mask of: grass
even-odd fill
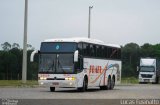
[[[124,77],[126,78],[122,78],[121,81],[122,84],[138,84],[138,79],[134,77]]]
[[[21,87],[36,87],[34,86],[38,85],[38,81],[34,80],[27,80],[27,81],[24,85],[24,82],[23,84],[21,80],[0,80],[0,87],[6,86],[10,86]]]
[[[27,81],[24,85],[21,80],[0,80],[0,87],[4,87],[8,86],[15,87],[34,87],[38,86],[38,81],[34,80],[27,80]],[[138,84],[138,79],[134,77],[126,77],[121,79],[121,84]]]

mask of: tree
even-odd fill
[[[23,50],[19,49],[20,48],[19,44],[15,43],[12,44],[12,48],[11,50],[11,45],[7,42],[3,43],[5,44],[1,44],[1,45],[3,49],[3,50],[0,51],[0,79],[13,80],[21,79],[22,75],[22,60]],[[36,60],[37,62],[32,62],[31,64],[30,60],[29,62],[31,53],[34,50],[28,50],[27,52],[28,56],[27,55],[28,62],[27,60],[28,66],[27,64],[28,68],[27,73],[28,78],[27,78],[28,80],[32,79],[36,79],[37,81],[38,70],[38,61]],[[33,49],[32,45],[28,45],[28,47],[29,49]],[[37,60],[38,56],[36,56],[36,58]]]
[[[6,42],[2,44],[1,45],[3,50],[5,51],[9,51],[11,48],[11,44],[7,42]]]
[[[12,74],[13,76],[14,70],[17,68],[15,66],[17,62],[16,56],[10,52],[9,51],[5,52],[7,51],[3,51],[1,54],[1,59],[3,62],[2,61],[1,65],[3,69],[3,70],[0,72],[4,74],[5,79],[10,80],[8,79],[12,79]]]
[[[22,52],[23,54],[22,50],[16,48],[12,48],[10,51],[10,53],[14,54],[16,58],[16,64],[14,65],[15,69],[14,67],[14,75],[15,73],[14,77],[13,75],[14,79],[18,79],[18,81],[21,77],[22,71]]]
[[[0,79],[4,80],[5,78],[5,72],[4,63],[3,59],[4,51],[0,51]]]
[[[142,57],[154,57],[155,56],[154,51],[155,53],[153,46],[151,44],[147,43],[145,43],[145,44],[141,46],[141,50],[140,55]]]
[[[33,51],[34,50],[28,50],[27,55],[28,55],[27,58],[28,56],[27,61],[27,69],[28,67],[27,74],[27,78],[30,80],[37,80],[38,78],[37,79],[38,75],[38,55],[35,55],[34,59],[35,57],[35,61],[34,62],[30,62],[30,56]]]
[[[27,45],[27,50],[34,50],[34,47],[32,45],[28,44]]]
[[[154,50],[154,52],[153,52],[155,57],[160,59],[160,44],[157,44],[152,46]]]
[[[139,64],[139,60],[140,56],[139,57],[140,49],[140,48],[138,44],[134,43],[130,43],[126,44],[123,48],[122,46],[122,65],[123,63],[122,70],[122,76],[135,76],[136,78],[137,74],[137,70],[136,72],[137,69],[136,69]],[[131,72],[128,72],[129,71]]]
[[[12,45],[12,49],[15,48],[19,49],[20,47],[21,46],[17,43],[13,43]]]

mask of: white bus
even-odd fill
[[[48,39],[41,43],[41,45],[39,53],[39,67],[38,80],[39,84],[45,86],[50,87],[50,91],[55,91],[55,88],[61,87],[68,88],[77,88],[77,90],[81,91],[85,91],[90,87],[100,87],[100,89],[113,89],[115,85],[116,84],[120,83],[121,79],[121,50],[119,45],[104,44],[103,42],[98,40],[85,38],[66,38],[64,39]],[[32,60],[34,55],[35,54],[32,54]]]

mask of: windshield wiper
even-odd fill
[[[66,73],[61,64],[58,58],[58,68],[60,66],[62,71],[64,72],[62,73]]]
[[[53,72],[54,64],[54,58],[52,64],[48,69],[49,71],[51,69]]]

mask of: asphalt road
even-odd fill
[[[0,98],[3,99],[7,99],[5,98],[12,99],[160,99],[160,85],[150,84],[138,84],[134,85],[120,85],[115,87],[114,90],[99,90],[99,88],[94,88],[90,89],[86,92],[77,92],[76,89],[68,89],[64,88],[56,89],[56,91],[55,92],[51,92],[50,93],[49,88],[40,87],[32,88],[25,88],[7,87],[9,88],[4,87],[0,87]]]

